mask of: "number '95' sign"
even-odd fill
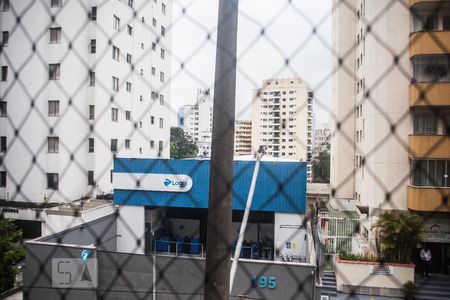
[[[252,287],[256,288],[260,288],[262,289],[266,288],[271,289],[275,289],[276,287],[276,279],[275,277],[271,277],[261,276],[260,277],[256,276],[253,276],[251,277]]]

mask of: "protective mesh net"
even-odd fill
[[[2,30],[0,101],[0,149],[1,153],[0,190],[3,217],[15,217],[28,235],[44,234],[48,237],[27,247],[27,264],[24,268],[24,298],[43,298],[49,293],[58,298],[76,298],[84,293],[82,288],[53,288],[52,258],[79,258],[78,250],[92,249],[98,262],[98,285],[89,297],[103,299],[116,298],[195,299],[204,297],[204,266],[205,246],[200,239],[145,241],[144,228],[138,230],[132,216],[121,213],[122,206],[112,206],[114,158],[170,158],[171,149],[170,129],[179,117],[179,107],[194,101],[197,87],[209,98],[213,95],[218,1],[144,0],[13,0],[0,2],[0,19]],[[298,197],[285,189],[302,171],[316,181],[318,174],[310,171],[311,165],[319,163],[313,137],[313,105],[316,124],[329,122],[331,142],[331,187],[328,195],[316,195],[309,190],[306,217],[298,225],[305,233],[307,257],[283,256],[273,243],[246,243],[242,253],[243,258],[309,262],[314,266],[299,271],[287,264],[283,269],[290,281],[275,278],[274,264],[267,263],[256,271],[250,263],[240,263],[238,279],[249,281],[248,287],[230,297],[301,299],[317,298],[325,271],[335,271],[347,298],[358,298],[358,294],[400,295],[404,282],[396,276],[361,274],[357,284],[352,284],[353,275],[337,270],[335,256],[342,252],[380,251],[373,224],[384,210],[412,211],[418,213],[429,235],[423,239],[433,242],[432,253],[444,252],[448,229],[450,149],[449,71],[450,7],[448,1],[381,1],[350,0],[318,2],[293,0],[274,3],[246,0],[239,3],[236,110],[236,120],[255,120],[253,107],[288,96],[264,93],[270,90],[266,82],[299,79],[307,93],[304,100],[291,107],[293,114],[284,116],[283,108],[272,103],[273,114],[259,116],[272,135],[264,140],[268,154],[307,162],[292,169],[283,180],[267,165],[262,165],[262,171],[278,188],[276,193],[264,195],[261,211],[271,206],[278,196],[290,207],[297,207]],[[203,219],[206,213],[172,209],[166,212],[168,218]],[[443,253],[433,259],[432,271],[448,274],[448,260]],[[169,173],[177,173],[171,164],[152,161],[145,166],[147,174],[163,168]],[[107,248],[122,236],[130,237],[127,254]],[[251,211],[251,222],[273,224],[275,216]],[[240,177],[251,176],[254,164],[246,164],[227,185],[230,190]],[[392,285],[383,291],[371,286],[372,276],[385,276]],[[68,245],[70,230],[61,236],[60,231],[77,227],[79,246]],[[421,262],[415,245],[406,260],[396,259],[396,263]],[[203,161],[199,160],[185,174],[193,177],[201,170]],[[300,157],[282,143],[289,138],[293,140]],[[188,193],[190,207],[199,207],[198,198]],[[147,175],[133,176],[137,189]],[[245,207],[246,197],[234,193],[237,202]],[[177,206],[177,194],[167,200],[167,206]],[[196,258],[179,263],[181,252]],[[191,278],[188,287],[178,284],[183,276]],[[296,231],[284,241],[285,245],[298,238]],[[133,203],[135,194],[131,193],[121,204]],[[243,214],[235,211],[233,221],[239,224]],[[391,270],[382,257],[379,268]],[[293,121],[304,117],[302,128]],[[201,235],[198,225],[192,235]],[[123,232],[110,233],[119,226]],[[287,286],[286,294],[277,294]],[[335,293],[324,288],[321,293]],[[168,255],[154,256],[158,251]]]

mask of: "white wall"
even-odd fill
[[[282,261],[281,254],[289,255],[293,255],[296,260],[300,257],[305,258],[308,256],[307,249],[308,242],[305,238],[307,232],[305,227],[301,227],[305,216],[300,214],[280,213],[275,213],[274,238],[274,247],[275,253],[274,260],[278,261]],[[288,241],[291,246],[289,250],[286,244]],[[276,255],[279,250],[280,255]]]
[[[119,216],[117,219],[117,251],[127,253],[144,254],[145,250],[145,207],[141,206],[119,206]],[[140,238],[140,243],[138,246],[137,241]]]
[[[48,214],[48,211],[41,213],[45,220],[42,224],[42,235],[45,235],[54,233],[71,228],[80,224],[88,222],[105,216],[114,213],[116,209],[113,204],[108,204],[101,206],[97,207],[81,212],[81,215],[77,217],[73,216],[62,215]]]

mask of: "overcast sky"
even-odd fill
[[[332,55],[330,51],[331,39],[331,0],[292,0],[290,5],[288,1],[274,0],[240,0],[239,7],[238,34],[238,64],[236,102],[236,119],[250,119],[250,106],[252,90],[259,87],[263,79],[276,78],[300,77],[313,89],[316,103],[314,107],[316,119],[316,126],[328,121],[328,112],[330,108],[331,86],[330,74],[332,70],[331,61]],[[215,48],[218,7],[218,0],[173,0],[172,52],[172,109],[176,111],[182,105],[195,103],[197,88],[214,88],[214,78]],[[172,114],[172,124],[176,125],[176,118]],[[265,28],[265,35],[261,36],[261,28]],[[285,65],[285,58],[289,58],[289,66]],[[180,70],[180,63],[184,62],[184,69]],[[211,39],[207,40],[207,34],[211,34]],[[312,33],[316,27],[316,34]]]

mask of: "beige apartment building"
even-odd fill
[[[248,155],[252,154],[251,142],[252,134],[252,126],[251,121],[247,120],[235,120],[235,125],[234,156],[244,155]]]
[[[368,217],[361,222],[361,235],[371,240],[371,226],[380,210],[392,209],[415,212],[424,217],[426,240],[429,244],[433,255],[432,271],[436,273],[448,272],[450,257],[450,203],[448,199],[450,192],[450,129],[450,17],[450,1],[406,0],[402,1],[380,0],[375,1],[361,0],[340,1],[334,0],[333,5],[333,46],[336,54],[333,81],[333,133],[331,160],[331,194],[332,204],[335,208],[348,209],[354,208]]]
[[[310,183],[312,177],[310,161],[312,156],[313,107],[313,93],[300,78],[289,78],[285,79],[275,79],[263,80],[261,88],[253,91],[252,110],[252,142],[251,140],[252,153],[256,152],[263,145],[266,149],[266,154],[275,157],[281,157],[297,159],[303,161],[308,162],[308,180]]]

